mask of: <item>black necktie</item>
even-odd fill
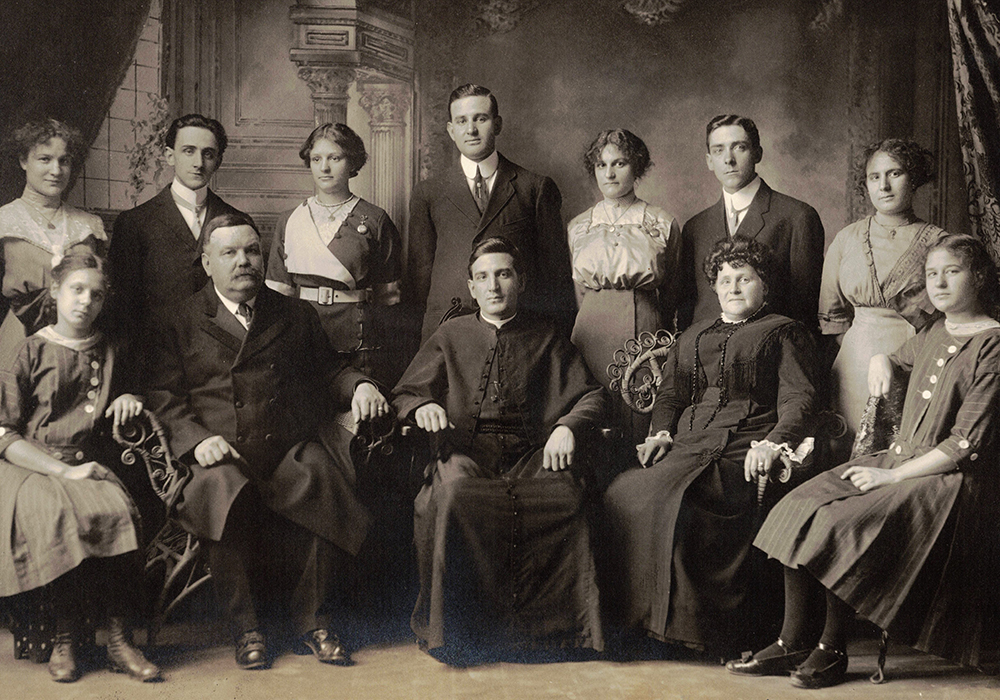
[[[245,320],[245,324],[248,329],[252,319],[253,311],[249,305],[245,303],[239,303],[237,311],[237,315],[241,316]]]
[[[474,180],[474,196],[478,208],[481,214],[485,211],[488,203],[489,197],[486,187],[485,181],[478,165],[476,167],[476,174]]]

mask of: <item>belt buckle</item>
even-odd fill
[[[332,287],[317,287],[317,303],[320,305],[332,305],[334,302],[334,291]]]

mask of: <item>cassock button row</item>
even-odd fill
[[[83,460],[85,456],[83,452],[79,451],[75,454],[75,458],[78,460]]]
[[[972,453],[969,457],[970,461],[974,461],[978,459],[978,454],[976,453]]]
[[[959,441],[959,447],[963,449],[966,449],[970,447],[970,443],[967,440],[963,439]]]
[[[95,376],[90,378],[90,384],[93,386],[99,386],[100,384],[100,379]]]
[[[947,349],[950,354],[954,354],[957,350],[957,346],[954,345],[950,345]]]
[[[931,384],[936,384],[938,378],[937,375],[932,375],[928,378]]]
[[[928,390],[924,390],[921,395],[924,399],[930,399],[932,395],[932,392]]]
[[[95,390],[92,390],[88,391],[87,396],[90,400],[96,399],[97,395],[97,391]]]
[[[936,363],[938,367],[942,367],[945,363],[945,361],[943,358],[939,358],[936,362]]]
[[[92,368],[96,370],[96,369],[100,369],[101,366],[99,361],[95,360],[90,363]]]
[[[235,407],[238,408],[243,408],[244,405],[242,401],[236,401],[235,403]]]
[[[84,411],[89,414],[94,412],[96,408],[92,405],[88,404],[84,406]]]

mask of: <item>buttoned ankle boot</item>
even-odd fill
[[[111,617],[109,621],[109,636],[107,648],[108,657],[112,668],[117,672],[126,673],[138,680],[146,682],[160,679],[160,671],[158,667],[146,659],[140,650],[133,646],[130,642],[130,636],[123,618],[119,617]]]
[[[54,681],[65,683],[74,682],[81,676],[76,662],[73,641],[73,634],[68,631],[58,631],[53,641],[53,647],[50,659],[48,663],[48,670]]]

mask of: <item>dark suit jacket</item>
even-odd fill
[[[348,406],[357,383],[367,379],[333,352],[314,309],[306,302],[284,296],[262,286],[255,301],[253,320],[247,332],[221,303],[211,283],[167,317],[158,341],[148,405],[168,427],[170,446],[176,456],[191,464],[194,477],[185,488],[178,512],[183,524],[196,534],[218,540],[233,498],[248,481],[257,487],[268,507],[354,554],[367,528],[367,516],[353,496],[354,472],[347,447],[330,420],[333,408]],[[202,440],[215,435],[223,436],[240,454],[244,460],[204,469],[194,463],[192,451]]]
[[[114,299],[110,311],[116,326],[125,329],[148,328],[152,317],[175,306],[181,301],[204,287],[207,280],[200,258],[201,250],[200,239],[195,239],[173,199],[169,185],[158,194],[141,205],[121,213],[115,221],[108,256],[114,283]],[[237,211],[209,190],[207,198],[205,222],[218,215]]]
[[[408,259],[403,301],[411,306],[416,314],[424,313],[422,339],[427,340],[456,296],[469,306],[472,302],[468,290],[468,258],[475,244],[488,237],[501,236],[515,243],[522,252],[528,277],[523,303],[524,307],[557,319],[569,331],[576,312],[568,245],[560,214],[561,194],[552,179],[529,172],[500,155],[497,175],[486,211],[481,216],[461,168],[455,165],[446,175],[419,182],[411,195],[408,246]]]
[[[769,291],[768,302],[772,311],[803,322],[807,327],[818,331],[817,313],[825,243],[823,226],[815,209],[803,202],[774,191],[763,181],[735,234],[751,238],[769,246],[774,255],[775,268]],[[724,199],[720,197],[716,204],[694,216],[683,227],[681,239],[681,268],[682,282],[678,314],[679,329],[721,314],[717,295],[709,285],[702,270],[704,261],[716,242],[728,236]]]

